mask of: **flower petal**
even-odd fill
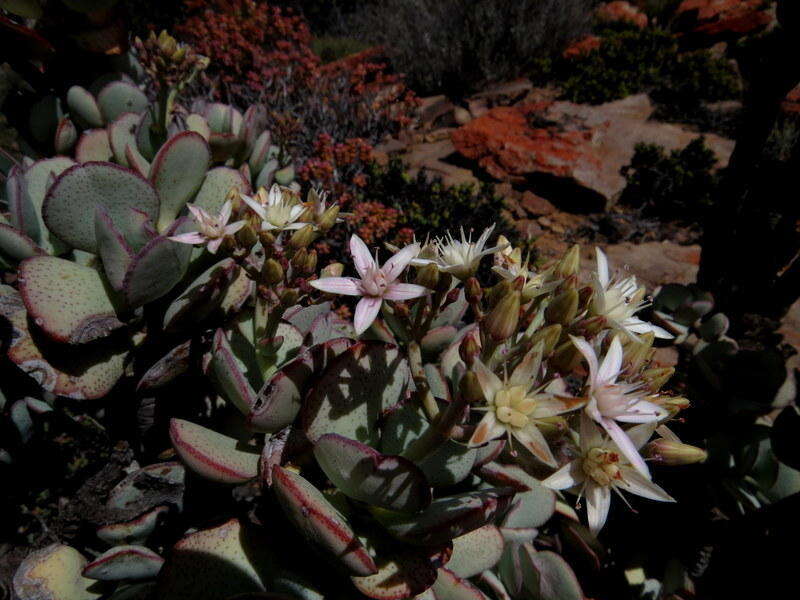
[[[421,285],[402,283],[392,283],[387,288],[384,294],[384,298],[390,300],[405,300],[420,297],[428,294],[430,290]]]
[[[634,443],[615,421],[607,418],[603,418],[601,424],[617,446],[620,451],[628,460],[635,469],[645,477],[649,479],[650,475],[649,469]]]
[[[541,482],[544,486],[554,490],[562,490],[570,488],[583,482],[585,477],[581,467],[581,461],[577,460],[573,460],[562,467]]]
[[[613,383],[618,375],[622,366],[623,354],[623,349],[618,337],[614,337],[604,358],[599,368],[597,376],[598,382],[608,383]]]
[[[674,336],[665,329],[642,320],[637,317],[627,317],[621,324],[624,328],[633,333],[642,334],[650,332],[653,332],[656,338],[665,339],[672,339]]]
[[[610,280],[609,275],[609,268],[607,258],[603,251],[598,247],[596,247],[597,267],[597,273],[598,279],[603,288],[607,288]]]
[[[601,447],[603,443],[603,438],[601,430],[597,427],[591,417],[585,412],[581,412],[580,429],[580,446],[583,452],[595,447]]]
[[[638,400],[626,409],[626,413],[614,417],[617,421],[629,423],[647,423],[660,420],[668,414],[666,410],[656,404],[643,400]]]
[[[371,268],[375,266],[375,261],[371,255],[369,249],[360,237],[354,234],[350,239],[350,251],[357,271],[362,278],[364,278]]]
[[[536,346],[529,351],[516,367],[509,378],[509,385],[524,385],[528,389],[536,376],[540,368],[543,351],[543,342],[538,342]]]
[[[513,436],[538,459],[549,466],[556,468],[558,465],[542,433],[534,423],[528,423],[524,428],[515,428],[511,430]]]
[[[639,473],[631,469],[624,469],[623,474],[621,479],[615,481],[615,485],[631,493],[651,500],[667,502],[675,502],[675,500],[664,490],[649,479],[644,477]]]
[[[578,409],[586,403],[586,399],[581,397],[560,396],[556,396],[544,393],[535,395],[536,404],[534,409],[530,416],[533,418],[545,418],[555,416],[573,410]]]
[[[320,279],[315,280],[308,282],[311,286],[324,292],[335,294],[357,296],[361,295],[361,289],[360,280],[349,277],[325,277]]]
[[[354,325],[356,334],[359,335],[368,329],[377,316],[382,304],[383,299],[379,297],[363,297],[357,304],[354,317]]]
[[[418,256],[420,249],[420,245],[416,243],[407,246],[395,254],[383,265],[382,270],[388,283],[394,282],[413,259]]]
[[[224,235],[233,235],[243,227],[246,225],[246,221],[242,220],[230,224],[225,226],[224,231]]]
[[[637,450],[643,447],[651,438],[656,428],[657,424],[656,422],[650,422],[633,426],[625,432],[637,449]]]
[[[579,338],[574,336],[569,336],[573,343],[585,358],[588,364],[590,372],[590,384],[594,386],[598,379],[597,374],[599,370],[597,356],[591,345],[583,338]]]
[[[257,201],[252,198],[245,195],[240,195],[241,199],[256,213],[261,220],[266,220],[266,216],[267,217],[265,208]]]
[[[494,412],[490,410],[484,416],[479,423],[468,443],[468,446],[472,447],[481,445],[504,434],[506,430],[504,426],[498,421]]]
[[[227,224],[231,216],[232,212],[232,204],[230,200],[226,200],[223,205],[219,213],[218,219],[220,224],[223,225]]]
[[[211,254],[215,254],[223,242],[224,238],[217,238],[208,242],[207,249]]]
[[[503,383],[480,359],[476,359],[473,364],[472,370],[476,376],[487,403],[493,403],[496,393],[503,388]]]
[[[187,233],[181,234],[174,236],[169,236],[168,239],[176,242],[188,244],[196,244],[205,243],[206,239],[204,235],[199,232],[191,232]]]
[[[599,532],[606,522],[610,506],[610,487],[589,484],[586,490],[587,517],[590,530],[595,534]]]

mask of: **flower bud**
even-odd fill
[[[623,340],[624,356],[624,364],[628,366],[630,373],[637,373],[649,358],[652,352],[652,346],[655,336],[653,332],[648,332],[635,339],[627,337]]]
[[[320,278],[329,277],[339,277],[343,273],[344,267],[342,263],[335,262],[328,265],[322,269],[320,274]]]
[[[461,395],[468,403],[473,404],[485,401],[484,400],[484,395],[476,374],[471,371],[467,371],[460,380],[459,387]]]
[[[255,229],[249,224],[245,224],[235,235],[235,237],[240,246],[249,250],[258,242],[258,235]]]
[[[280,297],[280,301],[282,306],[287,308],[296,304],[299,298],[300,294],[298,290],[290,288],[283,291]]]
[[[304,247],[300,247],[295,253],[290,262],[293,268],[299,272],[302,272],[308,254],[306,249]]]
[[[285,276],[284,269],[278,261],[272,258],[268,258],[264,263],[262,267],[262,278],[264,282],[269,285],[274,285],[283,281]]]
[[[336,224],[340,210],[339,206],[334,204],[325,210],[325,211],[320,218],[317,226],[320,231],[325,232],[331,229]]]
[[[574,370],[577,365],[581,360],[582,356],[570,339],[557,347],[547,363],[558,373],[568,373]]]
[[[439,270],[436,264],[430,263],[418,269],[415,280],[416,284],[420,285],[429,289],[433,290],[437,289],[439,277]]]
[[[497,342],[501,342],[512,336],[516,331],[519,323],[521,295],[519,291],[512,291],[499,301],[485,319],[483,324],[487,333]]]
[[[648,400],[666,409],[673,416],[679,412],[690,407],[690,403],[687,398],[679,396],[658,396],[654,398],[648,398]]]
[[[465,335],[459,347],[459,353],[462,359],[468,367],[472,367],[473,362],[480,352],[480,345],[478,342],[476,335],[477,331],[473,331]]]
[[[274,235],[268,231],[262,231],[264,230],[258,232],[258,238],[266,252],[268,248],[270,252],[274,245],[276,240]]]
[[[547,356],[552,353],[561,336],[562,326],[556,323],[557,324],[551,324],[536,331],[531,337],[530,343],[532,347],[541,342],[543,345],[543,356]]]
[[[313,274],[316,270],[317,266],[318,258],[316,250],[312,249],[313,250],[308,251],[307,256],[303,269],[306,274]]]
[[[495,306],[500,300],[508,295],[513,289],[513,282],[506,280],[504,280],[499,282],[488,291],[486,298],[490,307]]]
[[[545,417],[537,420],[536,424],[542,433],[548,440],[552,441],[563,436],[569,429],[567,420],[563,416],[557,415],[559,416]]]
[[[310,245],[316,237],[313,225],[309,224],[294,232],[289,242],[290,247],[295,249],[304,248]]]
[[[656,462],[670,466],[687,465],[705,461],[709,454],[703,449],[677,441],[662,438],[653,441],[646,445],[643,451],[644,456],[651,459]]]
[[[555,297],[547,307],[544,315],[549,323],[559,323],[563,325],[567,325],[571,323],[577,314],[578,304],[579,300],[577,291],[574,289],[569,289]]]
[[[580,264],[580,246],[575,243],[570,249],[561,259],[557,265],[555,271],[555,275],[558,277],[565,278],[578,273]]]
[[[579,301],[579,307],[587,307],[590,305],[592,298],[594,294],[593,288],[589,286],[585,286],[578,289]]]
[[[469,304],[476,304],[481,301],[483,295],[483,291],[478,280],[474,277],[471,277],[466,280],[464,288],[465,292],[465,298]]]

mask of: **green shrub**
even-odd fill
[[[539,57],[559,52],[566,43],[586,32],[591,24],[592,0],[436,0],[388,0],[365,5],[347,20],[347,33],[386,47],[397,70],[406,74],[408,83],[421,94],[446,93],[455,97],[474,91],[487,82],[508,80],[526,73],[532,62]]]
[[[710,204],[718,180],[712,170],[715,164],[714,153],[706,147],[703,137],[694,140],[683,149],[666,153],[662,147],[650,144],[638,144],[630,166],[623,167],[622,172],[628,182],[621,198],[622,203],[639,209],[645,214],[684,221],[695,221]]]

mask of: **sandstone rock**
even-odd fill
[[[761,30],[774,22],[774,14],[765,0],[684,0],[676,9],[676,27],[680,33],[686,34],[699,41],[705,41],[711,44],[722,38],[734,38]]]
[[[433,178],[438,177],[442,178],[443,183],[450,186],[463,184],[478,185],[479,181],[470,170],[449,163],[444,160],[456,152],[451,140],[448,136],[444,139],[428,143],[421,143],[409,146],[404,154],[400,155],[411,176],[415,176],[421,170]]]
[[[681,246],[668,241],[637,244],[625,243],[610,245],[603,248],[612,267],[616,269],[626,269],[636,276],[650,291],[666,283],[690,284],[696,281],[699,266],[701,249],[699,245]],[[594,270],[594,248],[585,248],[586,258]]]
[[[648,24],[648,17],[636,7],[626,1],[620,0],[617,0],[599,5],[595,13],[597,19],[603,22],[628,22],[642,29],[646,28]]]
[[[568,59],[573,59],[582,57],[596,50],[600,47],[602,40],[599,36],[593,35],[586,35],[586,36],[570,43],[563,51],[562,54],[563,58]]]
[[[452,137],[455,150],[478,165],[497,180],[527,185],[533,192],[552,200],[558,198],[568,205],[559,207],[580,212],[599,211],[614,200],[625,187],[626,182],[619,170],[632,159],[636,144],[641,142],[661,145],[668,151],[682,148],[700,135],[677,125],[648,121],[654,109],[646,95],[637,95],[599,106],[579,105],[567,102],[542,102],[506,107],[497,107],[453,132]],[[716,155],[719,167],[726,166],[735,142],[713,134],[705,134],[706,143]]]

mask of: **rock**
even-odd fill
[[[800,114],[800,84],[789,92],[782,103],[782,110],[786,113],[795,115]]]
[[[636,276],[651,292],[657,287],[667,283],[677,283],[687,285],[696,281],[699,266],[701,249],[699,245],[682,246],[664,240],[663,242],[649,242],[641,244],[624,243],[605,246],[604,250],[613,269],[626,269]],[[585,263],[584,259],[590,264],[589,268],[594,270],[594,249],[586,247],[582,253],[582,268]]]
[[[775,16],[770,4],[764,0],[683,0],[676,10],[675,28],[682,34],[701,44],[710,45],[722,39],[734,39],[763,29],[773,23]]]
[[[602,40],[599,36],[593,35],[587,35],[571,43],[563,50],[562,55],[564,59],[574,59],[582,57],[596,50],[600,47]]]
[[[413,177],[421,170],[432,177],[441,177],[444,184],[449,186],[466,184],[478,185],[479,181],[470,170],[449,163],[444,160],[454,154],[455,150],[449,134],[443,138],[436,141],[419,143],[409,146],[406,152],[400,156],[409,173]],[[434,131],[430,135],[435,139]]]
[[[440,95],[430,97],[422,98],[418,109],[420,122],[421,126],[427,129],[437,126],[447,125],[451,125],[455,123],[453,115],[454,106],[450,100],[444,95]]]
[[[520,203],[521,207],[530,214],[536,216],[543,216],[552,214],[557,211],[556,207],[549,201],[529,191],[524,191]]]
[[[636,7],[626,1],[620,0],[616,0],[602,4],[596,9],[595,14],[598,20],[602,22],[625,22],[630,23],[641,29],[648,27],[648,17]]]
[[[683,148],[700,134],[674,124],[667,124],[648,120],[654,108],[645,94],[597,106],[547,101],[507,107],[496,107],[453,132],[452,139],[455,150],[468,159],[473,160],[491,176],[501,181],[524,184],[535,193],[551,200],[561,199],[559,208],[581,212],[599,211],[614,201],[627,184],[619,169],[630,163],[639,142],[657,144],[669,151]],[[714,134],[705,134],[706,143],[716,156],[718,168],[726,166],[733,150],[734,142]]]

